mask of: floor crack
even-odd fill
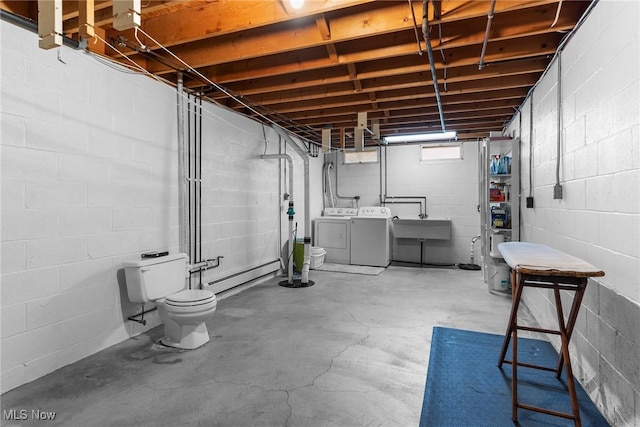
[[[291,389],[288,391],[295,391],[295,390],[307,387],[315,386],[316,381],[321,377],[329,372],[332,368],[335,360],[339,357],[345,352],[349,349],[355,346],[363,344],[370,336],[369,327],[361,321],[356,318],[351,311],[346,310],[350,316],[353,321],[363,327],[365,336],[361,338],[356,342],[349,343],[330,359],[328,367],[323,371],[316,376],[309,384],[302,385]],[[322,391],[328,391],[327,389]]]

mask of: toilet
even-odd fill
[[[152,302],[156,304],[161,319],[164,324],[164,336],[161,341],[163,345],[184,349],[195,349],[209,342],[209,335],[205,321],[216,311],[217,301],[214,293],[206,290],[185,289],[188,256],[182,253],[130,262],[124,262],[128,298],[133,302],[140,303]]]

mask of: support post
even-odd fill
[[[81,38],[89,39],[95,37],[94,24],[94,0],[86,0],[84,1],[78,2],[79,6],[79,34]]]
[[[322,129],[322,152],[325,153],[329,153],[331,148],[331,129],[329,128],[326,128]]]
[[[39,43],[39,47],[43,49],[49,49],[61,46],[63,44],[62,9],[62,0],[38,0],[38,33],[40,38]]]

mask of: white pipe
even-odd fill
[[[293,175],[293,162],[291,157],[287,154],[266,154],[261,156],[262,159],[284,159],[288,161],[289,165],[289,211],[287,212],[289,215],[289,233],[288,237],[289,241],[288,254],[288,258],[287,262],[288,266],[288,283],[293,284],[293,260],[290,255],[293,253],[295,242],[292,241],[293,231],[293,210],[294,204],[293,200],[294,188],[293,184],[294,180]]]
[[[311,239],[310,235],[311,231],[310,206],[309,187],[309,159],[307,153],[294,141],[286,130],[280,126],[274,125],[274,130],[288,142],[292,147],[301,157],[304,163],[304,206],[305,210],[304,217],[305,230],[304,245],[304,258],[301,278],[301,282],[303,286],[308,284],[309,280],[310,258],[310,249]]]
[[[327,173],[326,178],[328,182],[328,186],[330,203],[332,208],[335,207],[334,200],[333,192],[331,182],[330,170],[333,169],[333,163],[329,163],[328,167],[327,168]]]
[[[188,181],[186,176],[187,172],[186,163],[187,165],[187,154],[185,145],[184,130],[183,83],[183,73],[177,72],[177,122],[178,158],[179,200],[179,253],[187,253],[189,244],[188,239],[189,228],[187,214],[188,207],[187,192]]]
[[[221,256],[216,257],[218,258],[204,260],[200,262],[193,264],[188,264],[189,272],[192,273],[218,267],[220,264],[220,260],[225,257]]]
[[[331,184],[330,173],[330,169],[333,169],[333,163],[328,162],[323,165],[323,179],[322,183],[323,199],[323,211],[326,207],[326,202],[327,192],[328,190],[328,196],[330,203],[330,207],[335,207],[333,192]]]

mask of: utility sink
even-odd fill
[[[393,219],[393,236],[397,239],[401,238],[423,240],[449,240],[451,236],[451,218],[430,218],[428,217],[423,219],[419,218],[397,218]]]

